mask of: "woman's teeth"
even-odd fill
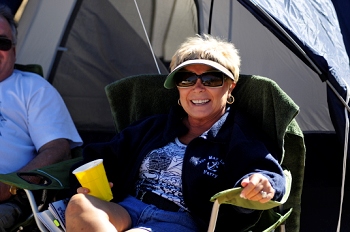
[[[208,100],[192,100],[192,103],[197,104],[204,104],[210,101]]]

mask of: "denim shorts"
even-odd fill
[[[141,228],[147,231],[154,232],[194,232],[199,231],[194,221],[189,213],[185,209],[180,208],[178,212],[165,211],[158,208],[156,206],[147,204],[143,202],[132,196],[127,196],[123,201],[118,203],[120,205],[126,209],[129,213],[132,221],[132,228]]]

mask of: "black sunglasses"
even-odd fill
[[[0,50],[3,51],[7,51],[11,49],[13,45],[12,41],[10,39],[6,38],[0,37]]]
[[[198,78],[199,78],[204,86],[209,87],[219,87],[223,86],[224,80],[226,79],[226,75],[223,73],[219,71],[211,71],[203,73],[199,75],[196,74],[191,72],[185,71],[179,71],[174,74],[174,78],[176,86],[181,88],[185,88],[193,86],[196,84]]]

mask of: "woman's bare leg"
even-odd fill
[[[79,231],[90,232],[94,232],[119,231],[125,231],[131,227],[131,219],[128,213],[124,208],[119,205],[115,203],[103,201],[97,198],[93,197],[89,195],[81,194],[75,194],[70,200],[67,207],[65,215],[66,219],[66,224],[67,232],[74,232]]]

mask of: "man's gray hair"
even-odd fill
[[[0,16],[4,17],[8,22],[11,28],[12,33],[13,41],[12,40],[13,45],[16,45],[17,41],[17,25],[15,21],[14,20],[14,15],[13,15],[11,10],[7,5],[1,4],[0,5]]]

